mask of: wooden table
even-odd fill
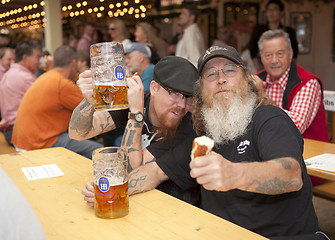
[[[95,216],[93,208],[85,204],[81,191],[85,183],[92,178],[92,166],[90,160],[63,148],[51,148],[47,149],[18,153],[0,155],[0,165],[17,185],[36,213],[44,229],[48,240],[54,239],[61,240],[72,239],[147,239],[202,239],[242,239],[267,239],[263,237],[202,210],[156,190],[136,195],[130,197],[130,210],[128,216],[117,219],[102,219]],[[22,167],[39,166],[55,163],[66,174],[63,176],[38,180],[28,181],[21,170]]]
[[[335,144],[319,141],[307,139],[304,139],[304,151],[303,155],[305,160],[312,157],[322,154],[327,153],[335,154]],[[329,180],[331,180],[335,181],[335,172],[332,172],[318,169],[314,169],[307,166],[307,170],[310,175],[323,178]]]

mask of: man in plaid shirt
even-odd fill
[[[305,138],[329,142],[328,131],[325,116],[325,112],[323,104],[323,88],[321,80],[316,76],[297,65],[292,60],[293,54],[290,41],[288,34],[281,30],[270,30],[263,33],[258,43],[260,51],[261,59],[265,69],[256,74],[263,80],[265,94],[270,98],[289,115]]]
[[[265,69],[256,74],[264,81],[263,83],[265,94],[274,101],[276,105],[280,107],[289,115],[304,137],[305,138],[329,142],[325,111],[323,104],[323,88],[321,80],[316,76],[296,64],[292,59],[293,53],[290,40],[288,34],[281,30],[269,30],[264,32],[258,42],[262,62]],[[313,185],[319,183],[316,179],[312,178]]]

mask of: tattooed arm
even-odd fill
[[[167,175],[160,168],[155,161],[150,163],[149,163],[142,166],[133,170],[129,175],[128,186],[129,195],[133,195],[139,193],[140,193],[151,190],[157,187],[160,183],[169,179]]]
[[[116,128],[112,118],[110,114],[106,111],[94,111],[94,106],[85,99],[74,109],[72,114],[68,130],[70,138],[77,140],[82,140],[90,138],[95,136],[112,130]]]
[[[121,144],[127,151],[128,161],[128,171],[140,166],[141,164],[145,164],[149,162],[156,160],[149,151],[145,149],[142,150],[141,139],[142,134],[143,122],[138,123],[135,119],[129,119],[127,123],[126,127]],[[144,113],[144,88],[141,80],[139,76],[135,76],[127,78],[128,90],[128,99],[130,112],[135,113],[139,112]]]
[[[83,100],[74,110],[72,114],[71,119],[69,126],[69,134],[70,138],[78,140],[82,140],[90,138],[102,133],[115,129],[115,125],[110,115],[107,111],[94,111],[93,85],[92,84],[91,71],[87,70],[79,75],[79,79],[77,82],[77,84],[85,98]]]
[[[131,195],[148,191],[153,189],[159,185],[159,184],[164,181],[169,179],[154,161],[150,163],[142,166],[134,170],[129,174],[128,187],[128,194]],[[94,206],[94,195],[93,180],[86,183],[85,187],[82,191],[86,204],[90,206]]]
[[[273,195],[296,191],[300,190],[303,184],[301,175],[301,169],[298,161],[290,157],[270,160],[265,162],[245,162],[233,163],[222,157],[222,155],[213,152],[203,157],[198,157],[191,161],[190,165],[192,177],[197,179],[198,183],[208,190],[225,191],[236,189],[252,192]]]

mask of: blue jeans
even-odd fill
[[[4,134],[5,139],[9,145],[12,145],[11,141],[12,137],[13,130],[10,130],[6,131],[3,129],[2,131]]]
[[[103,145],[94,141],[90,140],[84,140],[80,141],[71,139],[68,134],[69,133],[65,132],[61,134],[60,135],[56,143],[50,147],[63,147],[79,154],[90,159],[92,159],[92,153],[95,149],[103,147]]]

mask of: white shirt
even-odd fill
[[[129,48],[132,42],[128,39],[124,39],[122,42],[124,49],[128,48],[128,46]]]
[[[179,41],[176,47],[176,56],[182,57],[188,60],[196,67],[197,67],[198,60],[199,58],[204,52],[206,50],[205,47],[203,36],[200,30],[197,25],[197,24],[194,23],[185,29],[184,32],[182,39],[180,40]]]
[[[245,63],[245,64],[249,70],[250,70],[252,74],[254,74],[258,72],[255,66],[251,57],[249,49],[245,49],[247,50],[244,50],[240,56]]]

